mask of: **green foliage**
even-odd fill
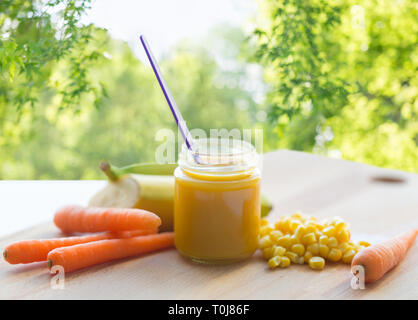
[[[0,103],[14,105],[20,112],[27,104],[34,108],[41,92],[48,88],[60,98],[60,108],[75,107],[78,112],[78,106],[83,95],[91,95],[94,100],[95,105],[99,105],[103,92],[103,87],[99,84],[90,81],[88,75],[88,67],[102,56],[99,45],[91,45],[93,25],[80,26],[78,22],[83,14],[89,7],[91,0],[51,0],[47,1],[39,0],[1,0],[0,5],[0,28],[1,32],[0,45]],[[65,81],[57,81],[52,77],[54,64],[63,59],[68,61]]]
[[[258,43],[256,60],[266,66],[266,80],[272,87],[268,100],[270,107],[269,116],[278,137],[276,146],[316,152],[322,154],[339,156],[380,166],[396,168],[411,171],[418,171],[418,91],[417,87],[418,49],[418,14],[416,2],[412,0],[395,1],[307,0],[264,0],[266,24],[255,30],[254,35]]]
[[[50,114],[63,114],[63,120],[71,116],[66,111],[67,110],[74,116],[91,106],[98,106],[106,93],[99,79],[91,77],[90,68],[103,62],[102,46],[107,37],[93,37],[100,32],[92,25],[82,26],[78,23],[82,14],[88,9],[90,0],[75,1],[71,0],[28,1],[18,0],[1,0],[0,5],[0,148],[1,177],[26,179],[36,177],[54,178],[50,160],[40,162],[47,156],[54,158],[66,155],[50,155],[48,145],[54,141],[59,144],[60,140],[56,139],[56,131],[44,124],[54,122]],[[34,151],[31,147],[38,138],[44,138]],[[30,149],[32,153],[21,152]]]

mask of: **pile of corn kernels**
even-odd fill
[[[348,223],[338,216],[318,223],[316,217],[304,215],[300,213],[296,213],[290,216],[283,216],[273,225],[266,219],[261,220],[259,247],[263,251],[263,256],[268,262],[269,267],[273,269],[277,267],[287,268],[291,263],[300,264],[307,263],[312,269],[319,270],[323,269],[325,265],[325,260],[336,262],[340,261],[349,264],[357,253],[364,248],[370,245],[369,243],[364,241],[354,242],[350,241],[350,232]]]

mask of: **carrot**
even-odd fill
[[[99,234],[84,236],[78,236],[61,238],[34,240],[26,240],[13,243],[7,246],[3,252],[3,255],[6,261],[11,264],[17,264],[21,263],[24,264],[33,262],[46,261],[48,253],[52,250],[59,247],[63,247],[100,240],[118,238],[124,238],[157,233],[157,228],[154,229],[142,230],[118,233],[114,233],[108,232]]]
[[[65,272],[69,272],[109,261],[142,254],[174,246],[174,233],[170,232],[166,232],[153,235],[149,235],[123,239],[119,239],[103,240],[76,245],[68,247],[57,248],[49,252],[47,259],[48,267],[52,269],[52,266],[59,265],[63,267]]]
[[[64,233],[83,232],[97,232],[108,231],[117,232],[142,229],[153,229],[159,227],[161,224],[161,220],[156,214],[140,209],[108,208],[87,207],[75,206],[66,206],[57,211],[54,218],[54,222]]]
[[[362,265],[365,270],[365,282],[373,282],[379,279],[387,272],[399,264],[405,256],[408,250],[414,242],[418,232],[418,228],[417,230],[413,230],[381,243],[367,247],[354,256],[352,263],[352,267],[358,265]]]

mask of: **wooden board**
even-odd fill
[[[241,263],[217,266],[196,264],[180,256],[174,249],[154,254],[105,264],[66,275],[64,289],[53,289],[50,285],[51,276],[43,263],[13,266],[1,260],[0,267],[0,298],[7,299],[418,299],[418,249],[416,243],[403,262],[376,284],[366,286],[365,290],[353,290],[350,285],[351,276],[349,266],[342,264],[328,264],[323,271],[313,271],[306,266],[294,265],[287,269],[270,270],[257,252],[253,258]],[[418,175],[382,169],[351,162],[320,157],[298,152],[280,151],[264,155],[263,180],[263,191],[274,201],[275,208],[270,217],[273,221],[280,215],[299,210],[322,218],[339,215],[351,223],[353,238],[376,242],[418,226]],[[59,233],[50,222],[0,239],[0,248],[15,240],[55,236]],[[397,183],[372,180],[377,177],[396,177],[404,181]]]

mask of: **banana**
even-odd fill
[[[115,167],[106,162],[102,162],[100,167],[110,179],[109,183],[100,191],[90,199],[89,206],[102,207],[137,208],[150,211],[158,215],[162,221],[162,225],[159,231],[169,231],[173,230],[174,206],[174,175],[138,174],[126,174],[126,167],[120,168]],[[144,172],[149,173],[153,172],[171,174],[174,170],[174,165],[165,166],[167,165],[149,164],[129,165],[130,172]],[[262,195],[261,200],[261,217],[266,216],[272,209],[272,204],[266,197]],[[124,175],[118,176],[122,171]]]
[[[169,176],[174,174],[174,170],[177,168],[178,164],[168,164],[146,163],[139,163],[130,165],[123,167],[117,167],[111,164],[106,160],[102,160],[99,165],[100,169],[104,172],[111,181],[116,181],[121,177],[127,174],[132,174],[155,175],[165,175]]]

